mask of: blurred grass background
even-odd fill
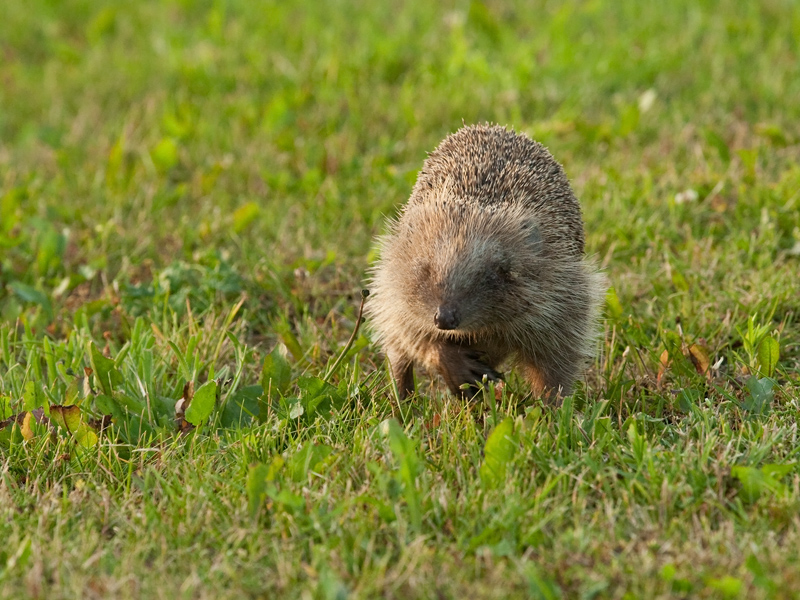
[[[752,263],[748,225],[762,235],[763,225],[770,225],[768,263],[798,242],[796,192],[800,184],[797,161],[800,85],[797,12],[791,2],[672,2],[662,7],[632,3],[572,2],[438,4],[408,3],[385,7],[338,1],[318,5],[260,2],[148,2],[129,4],[67,1],[59,3],[7,3],[2,9],[2,107],[0,129],[5,231],[20,227],[3,259],[3,283],[17,280],[46,292],[58,288],[62,298],[84,280],[99,294],[99,272],[107,282],[136,280],[143,264],[162,268],[176,260],[216,265],[221,256],[246,278],[269,290],[268,275],[303,265],[337,290],[357,283],[383,218],[405,199],[426,151],[464,122],[496,122],[516,127],[548,145],[572,178],[585,207],[590,251],[649,280],[660,278],[648,256],[675,253],[690,266],[694,237],[720,247],[721,258],[743,267],[767,267]],[[674,196],[691,187],[700,200],[677,206]],[[5,301],[4,317],[14,319],[22,306]]]
[[[126,400],[147,402],[154,438],[103,439],[91,460],[41,436],[23,443],[9,433],[0,440],[6,548],[0,551],[0,591],[8,597],[130,596],[257,597],[261,594],[430,597],[530,595],[536,597],[793,597],[800,589],[796,573],[798,522],[797,414],[800,355],[800,11],[793,0],[688,2],[509,1],[365,3],[352,0],[323,2],[27,0],[0,4],[0,418],[73,400],[94,415],[72,377],[100,360],[87,349],[91,339],[117,362]],[[389,453],[371,431],[395,411],[381,357],[362,335],[335,382],[342,398],[357,398],[332,421],[295,422],[266,413],[237,433],[204,432],[187,442],[172,431],[171,412],[186,382],[216,377],[228,386],[222,399],[258,396],[264,357],[277,343],[287,346],[298,396],[340,351],[355,322],[358,294],[383,223],[407,197],[427,151],[465,122],[506,124],[543,142],[564,166],[583,205],[588,249],[612,281],[603,353],[573,405],[533,417],[511,401],[499,409],[514,418],[525,451],[502,493],[482,495],[478,473],[484,441],[500,417],[474,417],[426,386],[404,422],[427,466],[420,480],[422,520],[409,525],[394,492],[409,488],[383,472]],[[245,509],[248,464],[307,454],[312,443],[326,444],[336,459],[323,477],[301,474],[280,484],[315,510],[292,512],[292,496],[273,503],[254,526]],[[780,346],[774,391],[745,387],[764,367],[758,344],[769,337]],[[162,586],[145,580],[154,559]],[[717,368],[696,374],[698,358]],[[766,397],[772,412],[752,411]],[[198,509],[207,521],[187,525]]]

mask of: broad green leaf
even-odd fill
[[[762,472],[767,476],[775,480],[776,482],[793,471],[796,465],[792,464],[773,464],[766,464],[761,467]]]
[[[116,392],[113,396],[113,400],[121,407],[129,412],[136,414],[142,414],[146,409],[146,405],[140,400],[132,398],[124,394]]]
[[[275,329],[281,340],[286,348],[297,362],[304,362],[304,351],[297,337],[289,324],[284,319],[276,324]]]
[[[11,407],[11,400],[10,396],[0,394],[0,420],[3,420],[9,417],[13,414]]]
[[[31,286],[18,281],[12,281],[6,285],[13,293],[23,301],[41,306],[50,321],[53,317],[53,311],[51,302],[49,296],[43,292]]]
[[[758,349],[758,360],[762,374],[766,377],[772,377],[774,373],[779,357],[779,343],[771,336],[766,336],[760,343]]]
[[[268,483],[267,478],[270,469],[262,463],[258,463],[249,467],[246,485],[248,500],[248,510],[251,517],[255,517],[266,496]]]
[[[153,163],[160,172],[166,172],[178,164],[178,146],[174,139],[166,137],[159,141],[150,153]]]
[[[120,405],[114,398],[104,394],[100,394],[94,398],[94,407],[103,414],[112,416],[115,419],[119,420],[123,418],[125,413],[124,409]]]
[[[508,466],[512,460],[518,448],[518,441],[514,435],[514,427],[513,420],[509,417],[497,425],[487,439],[484,449],[484,460],[480,468],[480,475],[483,485],[488,489],[498,488],[505,480]]]
[[[254,202],[250,202],[243,205],[236,210],[233,215],[233,228],[236,233],[239,233],[247,227],[258,216],[260,209],[257,203]]]
[[[725,576],[719,579],[713,578],[708,580],[708,586],[720,592],[723,598],[738,598],[740,595],[742,590],[743,584],[742,580],[731,576]]]
[[[115,386],[120,386],[123,382],[123,377],[119,370],[116,368],[113,360],[104,356],[93,342],[90,345],[90,359],[95,377],[101,389],[105,394],[110,396],[113,392]]]
[[[292,512],[303,509],[305,505],[305,501],[303,497],[285,488],[275,493],[270,493],[271,490],[268,489],[268,493],[273,501],[287,508]]]
[[[216,399],[217,383],[212,379],[204,384],[198,389],[195,392],[191,402],[185,412],[185,419],[193,425],[198,426],[209,417],[214,407]]]
[[[115,8],[109,7],[105,7],[93,15],[86,26],[86,36],[89,41],[94,44],[99,42],[105,36],[113,32],[115,28],[117,12]]]
[[[416,485],[417,478],[421,468],[421,463],[416,451],[416,443],[407,437],[399,423],[394,419],[389,419],[382,422],[380,428],[381,432],[388,438],[390,450],[399,466],[399,477],[408,508],[411,523],[417,530],[421,525],[422,516],[421,509],[421,503]]]
[[[84,448],[89,448],[95,446],[98,441],[97,435],[93,429],[83,422],[75,436],[78,445]]]
[[[306,481],[309,471],[317,471],[333,450],[330,446],[312,443],[308,442],[292,456],[288,463],[288,467],[293,480],[299,483]]]
[[[624,310],[615,289],[610,286],[606,294],[606,300],[607,314],[614,319],[618,319],[622,317]]]
[[[55,229],[52,225],[49,224],[40,232],[39,245],[36,257],[36,261],[37,271],[40,276],[46,276],[61,265],[66,242],[64,236]]]
[[[37,385],[32,381],[27,381],[24,386],[22,407],[24,409],[30,411],[40,408],[46,405],[46,399],[41,386]]]
[[[467,19],[468,26],[480,32],[484,35],[494,44],[499,42],[501,35],[501,28],[497,20],[485,4],[478,0],[472,0],[469,4]]]
[[[271,462],[268,469],[266,477],[267,481],[270,482],[274,481],[280,471],[284,466],[285,462],[283,458],[277,455]]]
[[[64,394],[63,404],[68,406],[80,404],[85,396],[87,385],[87,377],[73,377],[70,381]]]
[[[731,470],[731,475],[741,482],[743,499],[748,502],[752,502],[758,499],[763,493],[768,492],[775,494],[782,494],[786,488],[779,480],[794,469],[794,464],[767,464],[760,468],[743,466],[734,466]]]
[[[392,507],[388,504],[374,497],[364,494],[362,494],[355,499],[356,502],[363,502],[371,505],[375,507],[381,520],[386,523],[390,523],[396,521],[397,517]]]
[[[750,396],[743,401],[743,408],[753,415],[761,415],[766,413],[769,409],[774,394],[772,389],[776,381],[769,378],[760,378],[752,376],[747,379],[745,386]]]
[[[87,448],[94,446],[98,440],[96,433],[93,429],[83,422],[81,412],[79,407],[74,405],[69,406],[55,405],[50,405],[50,418],[61,428],[67,431],[80,447]]]
[[[318,377],[302,377],[298,379],[301,401],[308,419],[312,417],[317,413],[327,413],[333,408],[341,406],[343,400],[338,391],[337,388]]]
[[[394,419],[389,419],[383,423],[383,429],[388,438],[391,451],[400,468],[400,473],[404,483],[408,483],[412,485],[420,469],[420,461],[416,453],[416,445],[414,441],[407,437],[399,423]]]
[[[291,367],[285,357],[286,349],[282,344],[279,344],[265,357],[262,369],[261,380],[261,385],[265,394],[269,395],[270,399],[275,398],[277,394],[285,395],[291,383],[292,379]]]
[[[643,464],[647,450],[647,440],[645,436],[639,433],[636,421],[631,417],[627,430],[627,436],[631,450],[638,467]]]
[[[763,473],[758,468],[743,466],[736,466],[731,468],[731,475],[740,481],[742,485],[742,495],[746,501],[750,502],[755,501],[759,497],[766,486]]]
[[[752,574],[754,585],[765,590],[769,593],[768,597],[772,597],[775,595],[776,587],[775,583],[770,578],[770,573],[761,563],[755,554],[751,554],[747,559],[745,563],[746,568]]]
[[[261,385],[252,385],[239,388],[233,396],[227,398],[222,411],[220,423],[224,428],[237,428],[245,426],[252,422],[253,418],[259,414],[259,401],[263,391]]]
[[[249,467],[246,485],[248,500],[248,509],[251,517],[255,517],[260,507],[268,495],[274,499],[277,494],[274,482],[278,473],[284,465],[284,459],[277,455],[268,466],[262,463],[257,463]],[[291,502],[294,499],[287,499]]]
[[[543,575],[533,562],[530,562],[525,569],[525,573],[527,577],[529,586],[529,597],[539,600],[557,600],[563,597],[562,592],[557,583],[549,577]]]
[[[711,146],[716,149],[720,157],[725,164],[730,163],[730,150],[726,141],[715,131],[711,129],[707,129],[705,132],[705,138],[707,143]]]
[[[12,189],[0,197],[0,233],[5,233],[11,231],[17,226],[20,221],[17,211],[20,205],[24,192],[19,188],[13,189]]]
[[[70,437],[75,443],[78,450],[85,450],[96,445],[98,441],[98,437],[94,430],[85,423],[81,422],[78,426],[77,430],[69,432]]]
[[[685,277],[682,273],[677,267],[673,266],[672,269],[672,282],[676,289],[684,292],[689,290],[689,284]]]
[[[789,138],[787,138],[787,134],[778,124],[772,123],[761,123],[755,126],[755,132],[759,135],[769,140],[774,145],[782,148],[789,144]]]
[[[290,419],[299,419],[305,412],[304,406],[299,398],[293,398],[289,399],[291,408],[290,407],[289,415]]]

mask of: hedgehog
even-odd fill
[[[516,369],[529,384],[534,395],[551,401],[568,395],[594,355],[596,347],[599,308],[606,288],[605,277],[584,253],[584,230],[580,207],[562,167],[542,144],[505,127],[490,124],[466,126],[445,138],[425,160],[410,197],[397,218],[389,221],[387,234],[378,240],[379,258],[369,272],[371,298],[366,310],[374,340],[384,349],[401,400],[414,392],[414,366],[440,375],[454,395],[474,396],[483,381],[501,381],[505,364]]]

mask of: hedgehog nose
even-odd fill
[[[439,306],[434,316],[434,320],[436,327],[442,330],[452,330],[458,327],[459,323],[459,318],[456,309],[446,306]]]

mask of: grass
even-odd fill
[[[33,1],[0,5],[0,534],[0,597],[234,598],[281,597],[788,598],[800,596],[800,439],[800,15],[792,2],[478,2],[369,5],[339,0],[308,9],[302,2],[146,2]],[[614,288],[606,305],[603,351],[577,393],[555,409],[528,398],[519,379],[469,405],[446,395],[439,384],[422,379],[418,397],[397,405],[383,359],[364,331],[345,349],[356,322],[362,280],[384,221],[408,195],[426,152],[465,121],[506,123],[545,143],[564,166],[583,205],[589,251],[601,262]]]

